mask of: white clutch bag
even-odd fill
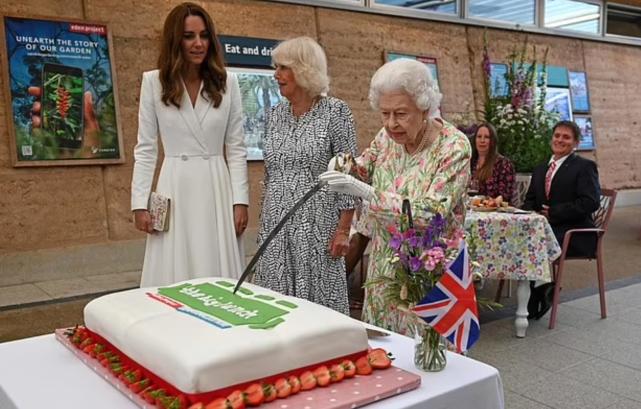
[[[169,227],[169,220],[170,204],[171,202],[169,198],[153,191],[150,196],[148,208],[151,216],[153,229],[157,231],[164,232],[168,231]]]

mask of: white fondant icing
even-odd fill
[[[222,329],[204,321],[177,311],[173,308],[147,296],[148,292],[156,293],[157,288],[136,289],[107,295],[91,301],[84,309],[85,324],[90,330],[100,335],[134,360],[185,393],[203,393],[289,371],[366,350],[368,346],[366,332],[361,322],[322,306],[300,299],[281,295],[251,284],[242,285],[257,294],[269,295],[293,303],[299,306],[287,314],[284,321],[272,329],[258,330],[241,326]],[[192,284],[221,281],[220,277],[185,281]],[[235,280],[223,279],[235,285]]]

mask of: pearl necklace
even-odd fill
[[[416,155],[425,149],[429,139],[429,128],[430,128],[427,122],[426,121],[426,126],[420,141],[415,150],[409,155]],[[407,152],[407,147],[406,150]]]

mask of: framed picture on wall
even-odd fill
[[[575,112],[586,113],[590,111],[589,93],[587,83],[587,77],[585,72],[575,72],[569,71],[569,79],[573,110]]]
[[[508,72],[508,64],[492,63],[490,65],[490,80],[489,89],[491,97],[504,97],[508,96],[509,89],[506,76]]]
[[[111,33],[107,25],[82,21],[51,19],[38,19],[3,16],[0,32],[4,58],[4,78],[8,88],[5,93],[12,163],[15,167],[30,166],[108,164],[124,162],[121,125],[119,120],[117,90],[114,67]]]
[[[384,56],[386,62],[392,61],[396,59],[403,58],[414,59],[423,63],[429,68],[433,78],[435,80],[437,87],[440,93],[440,88],[438,72],[437,62],[436,58],[419,55],[415,55],[390,51],[385,51]]]
[[[575,122],[579,127],[581,131],[581,140],[577,149],[578,150],[594,150],[596,146],[594,138],[592,122],[591,116],[587,115],[578,115],[578,114],[573,117]]]
[[[570,92],[568,88],[564,88],[548,87],[547,90],[545,102],[545,109],[550,112],[557,112],[560,116],[560,120],[573,120],[572,105],[570,96]]]
[[[268,69],[245,68],[235,67],[228,67],[228,70],[237,74],[240,88],[244,118],[243,126],[245,135],[245,141],[248,153],[247,159],[252,161],[257,160],[263,160],[263,145],[267,116],[271,108],[279,103],[281,99],[278,85],[274,77],[274,70]]]

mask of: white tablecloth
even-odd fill
[[[80,409],[84,408],[101,409],[135,409],[136,405],[90,369],[61,344],[51,334],[0,344],[0,409],[21,409],[54,408]],[[369,405],[366,409],[467,409],[504,409],[502,382],[498,371],[490,366],[460,355],[449,354],[446,369],[437,373],[422,373],[413,367],[413,339],[394,334],[387,337],[380,337],[370,340],[371,347],[382,347],[395,355],[394,366],[422,375],[422,383],[418,389]]]

